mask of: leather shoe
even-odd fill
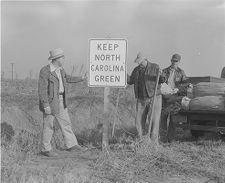
[[[73,147],[67,149],[65,150],[71,152],[76,151],[82,151],[84,149],[80,146],[78,145],[74,145],[76,146],[71,146]]]

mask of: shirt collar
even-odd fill
[[[61,67],[57,68],[51,63],[49,64],[50,68],[50,71],[53,72],[59,69],[59,70],[63,69]]]
[[[174,71],[172,70],[177,71],[179,70],[178,66],[177,68],[172,68],[172,65],[171,67],[170,65],[169,70]]]
[[[145,69],[146,67],[144,65],[140,64],[139,68],[140,66],[140,69]]]

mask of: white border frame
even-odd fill
[[[90,38],[88,41],[89,45],[88,43],[89,46],[87,47],[89,48],[88,51],[88,87],[103,87],[118,88],[126,88],[127,84],[127,63],[128,47],[128,43],[127,39],[123,38]],[[116,40],[114,41],[119,40],[124,40],[126,43],[126,47],[125,62],[125,80],[126,82],[124,86],[117,86],[101,85],[90,85],[90,42],[93,40]]]

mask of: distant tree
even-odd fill
[[[72,77],[75,70],[75,66],[73,65],[71,73],[71,75]]]
[[[37,72],[35,75],[35,79],[38,80],[38,76],[39,77]]]
[[[33,71],[31,69],[29,72],[29,77],[27,78],[32,79],[33,75]]]

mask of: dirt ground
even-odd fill
[[[54,169],[55,168],[59,168],[63,166],[68,166],[72,167],[70,171],[71,174],[76,175],[88,175],[91,170],[91,165],[95,159],[96,160],[98,157],[98,152],[95,150],[86,150],[83,152],[72,152],[62,151],[56,150],[55,152],[59,155],[56,157],[46,157],[42,155],[38,154],[36,156],[32,156],[28,164],[27,165],[29,168],[33,166],[33,167],[38,166],[49,167]]]

